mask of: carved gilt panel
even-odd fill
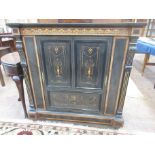
[[[87,41],[78,41],[75,43],[76,61],[77,74],[76,77],[76,86],[79,87],[85,87],[98,88],[102,88],[103,81],[103,77],[105,65],[105,61],[106,51],[107,46],[106,42],[95,41],[91,42]]]
[[[70,66],[71,68],[70,61],[70,42],[68,41],[44,41],[42,45],[43,49],[45,68],[46,68],[47,80],[48,85],[55,85],[60,86],[58,85],[65,86],[70,86],[71,75],[70,74]]]

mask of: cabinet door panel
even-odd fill
[[[105,41],[97,40],[93,40],[94,38],[91,40],[81,40],[75,41],[75,48],[76,70],[77,68],[76,77],[76,87],[91,88],[102,88],[103,82],[103,77],[106,61],[106,60],[107,42]]]
[[[71,63],[70,52],[70,45],[71,47],[70,41],[62,40],[48,40],[42,42],[42,50],[43,58],[45,69],[47,81],[47,85],[54,86],[62,86],[60,87],[67,86],[71,86],[71,66],[70,61]]]

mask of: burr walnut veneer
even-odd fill
[[[108,24],[78,23],[38,24],[13,24],[7,24],[13,29],[13,33],[16,37],[16,44],[19,52],[24,73],[29,97],[30,107],[28,114],[30,118],[55,120],[76,122],[81,123],[87,123],[104,124],[116,126],[122,126],[123,124],[122,114],[125,96],[133,58],[134,55],[132,51],[134,48],[136,40],[139,36],[143,34],[143,29],[146,23],[112,23]]]

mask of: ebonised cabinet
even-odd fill
[[[25,79],[29,97],[30,104],[30,108],[28,113],[30,118],[55,120],[87,123],[106,124],[116,126],[122,126],[123,124],[122,113],[126,91],[134,54],[131,50],[137,37],[143,34],[145,23],[136,23],[92,24],[78,24],[74,23],[68,24],[13,24],[7,24],[13,28],[13,32],[16,37],[17,48],[21,58],[21,62],[25,75]]]

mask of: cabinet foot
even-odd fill
[[[112,124],[111,125],[116,128],[118,128],[123,127],[124,123],[124,122],[123,118],[116,118],[112,120]]]

